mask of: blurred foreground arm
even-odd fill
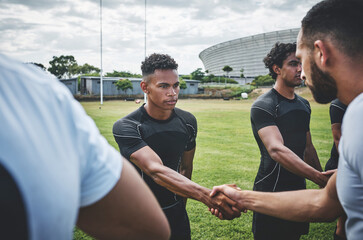
[[[123,164],[122,173],[120,178],[113,189],[103,198],[99,201],[89,206],[81,208],[78,216],[77,225],[82,230],[99,239],[169,239],[170,233],[169,224],[156,199],[143,181],[129,162],[122,160]]]
[[[221,192],[238,203],[234,206],[241,211],[245,209],[280,218],[292,221],[305,222],[323,222],[332,221],[344,213],[344,212],[337,196],[336,185],[336,178],[337,174],[335,173],[329,180],[327,185],[325,188],[317,190],[305,190],[281,192],[270,193],[268,192],[248,191],[244,191],[225,185],[214,187],[211,194],[212,196],[219,192]],[[219,212],[213,214],[218,216]]]

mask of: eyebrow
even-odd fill
[[[287,63],[300,63],[300,61],[298,60],[292,60]]]

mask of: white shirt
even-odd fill
[[[66,87],[55,78],[36,67],[16,62],[0,54],[0,162],[8,170],[15,180],[22,195],[26,210],[29,234],[31,239],[72,239],[73,230],[80,207],[89,205],[101,199],[113,188],[120,176],[122,165],[121,156],[100,134],[92,119],[88,117],[80,104],[75,100]]]
[[[363,93],[362,93],[352,101],[348,107],[343,119],[342,130],[342,136],[340,140],[339,147],[340,156],[339,160],[337,180],[337,190],[339,199],[347,215],[346,228],[347,239],[354,240],[363,239]]]

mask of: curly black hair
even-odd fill
[[[275,64],[281,68],[283,64],[283,62],[291,53],[295,53],[296,51],[296,43],[281,43],[277,42],[271,50],[263,60],[265,67],[269,69],[269,74],[272,78],[276,80],[277,76],[273,69],[273,65],[275,65]]]
[[[173,58],[166,54],[160,54],[154,53],[144,59],[146,60],[142,62],[141,67],[143,77],[147,76],[154,73],[156,69],[169,70],[169,69],[173,70],[177,70],[178,66],[178,65]]]
[[[325,38],[329,38],[334,42],[336,47],[352,57],[361,57],[363,54],[363,22],[362,18],[363,6],[363,1],[359,0],[326,0],[320,2],[311,8],[302,21],[302,41],[306,46],[312,50],[314,47],[314,42],[317,40],[324,40]]]

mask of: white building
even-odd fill
[[[296,42],[297,36],[300,29],[298,28],[285,30],[270,32],[236,39],[214,45],[202,51],[199,55],[199,57],[203,62],[205,70],[208,70],[210,74],[217,76],[222,76],[227,74],[221,69],[227,65],[234,69],[229,74],[230,78],[237,80],[240,84],[244,84],[253,80],[256,76],[268,74],[268,69],[264,67],[263,59],[271,49],[276,42],[288,43]],[[243,67],[245,79],[240,79],[241,72],[240,71]]]

